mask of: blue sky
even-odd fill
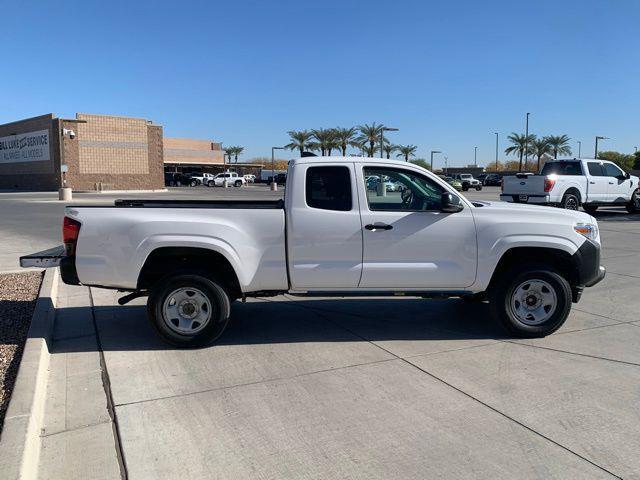
[[[394,143],[419,145],[418,156],[429,157],[429,150],[443,150],[453,166],[473,162],[473,147],[477,145],[479,163],[485,164],[495,157],[495,131],[501,133],[500,158],[510,131],[524,131],[524,112],[531,111],[530,132],[538,134],[565,134],[583,142],[583,153],[592,152],[594,135],[611,137],[601,148],[630,152],[640,143],[640,2],[634,0],[572,1],[402,1],[234,1],[172,2],[131,0],[127,2],[2,2],[0,101],[0,123],[51,112],[64,117],[79,112],[142,116],[164,126],[165,135],[212,139],[246,147],[245,159],[270,155],[270,146],[287,144],[287,130],[381,122],[401,130],[389,135]]]

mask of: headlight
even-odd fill
[[[598,241],[598,227],[594,224],[578,223],[574,225],[574,230],[578,233],[593,241]]]

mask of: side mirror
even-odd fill
[[[617,176],[618,179],[623,181],[630,178],[630,174],[626,172],[622,174]]]
[[[449,192],[446,192],[441,195],[441,203],[440,210],[445,213],[454,213],[459,212],[463,209],[463,205],[459,197]]]

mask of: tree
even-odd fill
[[[634,165],[633,169],[636,170],[640,170],[640,151],[636,151],[634,155],[635,157]]]
[[[326,155],[330,145],[334,138],[334,133],[332,129],[325,129],[321,128],[319,129],[312,129],[311,133],[317,144],[322,156]],[[335,143],[333,143],[332,148],[337,148]]]
[[[566,135],[556,136],[551,135],[546,138],[552,149],[554,159],[557,159],[558,154],[563,155],[571,155],[572,151],[569,145],[570,138]]]
[[[541,160],[544,155],[549,155],[553,152],[553,148],[548,139],[548,137],[541,138],[534,138],[531,144],[532,149],[532,153],[537,157],[537,169],[539,172],[541,164]]]
[[[409,162],[411,163],[419,166],[430,171],[431,171],[431,168],[429,162],[427,162],[427,160],[420,158],[416,158],[418,159],[413,159]]]
[[[313,137],[312,133],[306,130],[300,131],[291,131],[287,132],[290,137],[291,142],[284,147],[293,150],[299,150],[300,155],[302,156],[303,152],[308,149],[308,145]]]
[[[519,171],[522,171],[522,166],[523,156],[525,151],[534,139],[535,135],[530,134],[528,137],[522,134],[516,134],[515,132],[508,136],[508,140],[513,144],[504,150],[507,155],[512,154],[519,155]]]
[[[383,149],[386,155],[386,159],[390,159],[392,153],[393,153],[398,150],[398,146],[388,143],[383,146]]]
[[[409,145],[403,146],[399,145],[397,148],[398,153],[395,157],[399,157],[403,156],[407,162],[409,161],[409,157],[411,156],[415,156],[415,152],[416,152],[418,147],[413,145]]]
[[[232,156],[234,157],[235,163],[238,163],[238,156],[243,153],[244,149],[244,147],[238,146],[232,146],[225,148],[225,154],[226,152],[229,157],[230,161]]]
[[[598,152],[598,159],[608,160],[614,163],[623,169],[623,170],[628,171],[633,169],[636,158],[634,155],[626,154],[614,151],[605,151],[603,152]]]
[[[335,139],[339,144],[340,150],[341,148],[342,156],[346,156],[347,146],[358,146],[355,142],[355,138],[357,131],[356,127],[344,128],[338,127],[334,129]]]
[[[373,124],[369,125],[367,124],[361,125],[357,127],[360,133],[360,135],[357,139],[358,142],[363,145],[365,151],[369,157],[374,157],[376,149],[376,145],[379,141],[383,126],[382,124],[378,125],[374,122]]]
[[[504,166],[504,171],[512,172],[513,171],[519,171],[522,169],[518,168],[522,165],[516,160],[512,160],[514,161],[507,161]]]
[[[504,164],[498,162],[497,166],[495,161],[489,163],[485,169],[485,171],[490,172],[498,172],[504,170]]]

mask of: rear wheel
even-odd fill
[[[236,186],[234,187],[241,187],[242,185],[242,181],[238,180],[237,180],[234,185]]]
[[[482,189],[482,185],[479,185],[475,187],[477,191],[481,191]]]
[[[520,272],[515,271],[506,272],[493,288],[490,297],[490,306],[493,317],[499,321],[511,335],[527,338],[543,337],[552,333],[562,326],[566,320],[570,312],[572,298],[570,285],[561,275],[545,267],[532,267],[524,267]]]
[[[462,184],[462,191],[468,191],[469,189],[469,185],[465,184]]]
[[[197,186],[198,184],[199,183],[195,180],[191,180],[190,182],[190,186],[193,187]]]
[[[165,278],[152,288],[147,305],[148,317],[160,337],[166,342],[172,345],[182,347],[197,347],[211,344],[222,334],[228,323],[230,314],[230,299],[222,285],[213,280],[197,274],[179,274]]]
[[[578,210],[580,206],[580,201],[577,195],[573,193],[565,193],[562,199],[561,206],[562,208],[572,210]]]
[[[207,187],[215,187],[215,181],[213,180],[209,180],[211,181],[208,181],[207,185],[209,186]]]
[[[598,209],[598,207],[597,205],[593,205],[583,204],[583,208],[586,212],[590,214],[594,214]]]
[[[629,213],[640,213],[640,189],[638,189],[632,194],[631,201],[627,204],[626,208]]]

